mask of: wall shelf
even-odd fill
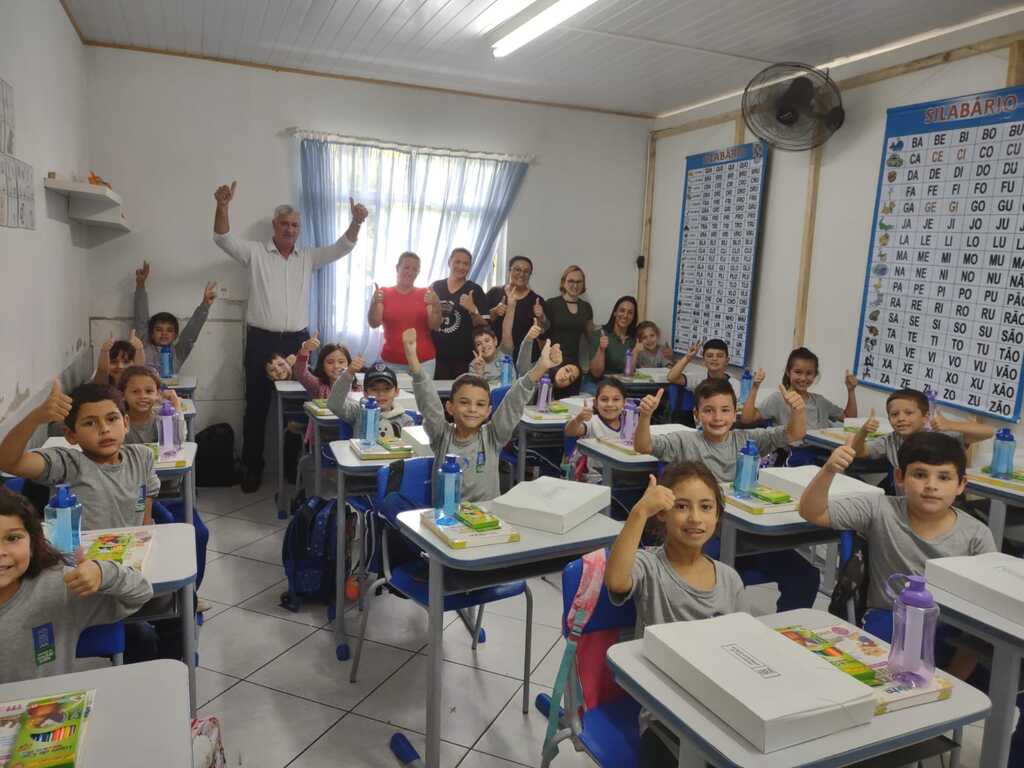
[[[70,218],[88,225],[117,230],[123,232],[131,232],[124,210],[122,197],[108,187],[82,182],[46,178],[44,182],[44,187],[68,197],[68,214]]]

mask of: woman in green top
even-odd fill
[[[593,342],[590,364],[590,375],[595,381],[609,374],[622,374],[625,369],[625,354],[635,346],[635,336],[637,321],[637,300],[631,296],[622,296],[616,303],[607,323],[601,329],[600,335]]]
[[[548,322],[547,336],[553,344],[558,343],[562,351],[564,361],[581,367],[581,342],[585,337],[588,350],[594,336],[593,310],[590,303],[580,297],[586,290],[586,279],[583,271],[578,265],[571,265],[562,272],[560,284],[560,296],[548,299],[545,303],[545,310]]]

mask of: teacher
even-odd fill
[[[296,244],[300,230],[300,213],[291,206],[282,204],[273,211],[273,238],[266,242],[244,241],[230,232],[228,211],[238,183],[233,181],[230,186],[221,185],[215,192],[214,242],[230,257],[249,270],[249,298],[246,312],[245,377],[245,405],[242,458],[244,471],[241,487],[244,493],[254,493],[260,486],[264,464],[264,440],[266,416],[271,407],[272,385],[263,368],[267,360],[277,354],[284,356],[296,353],[308,336],[310,283],[313,270],[347,255],[354,248],[361,225],[368,215],[366,208],[350,199],[351,222],[347,230],[333,245],[317,248],[297,249]]]
[[[417,354],[421,362],[421,366],[429,379],[434,377],[436,353],[430,332],[441,327],[441,310],[437,294],[431,288],[415,288],[415,281],[420,271],[420,257],[415,253],[408,251],[401,254],[396,265],[397,280],[395,286],[382,289],[375,285],[374,295],[368,314],[368,323],[371,328],[383,327],[384,342],[380,357],[395,372],[409,372],[401,334],[407,329],[414,328],[417,332]]]
[[[485,294],[478,284],[468,279],[473,257],[467,249],[459,247],[452,250],[448,260],[449,274],[447,278],[435,281],[431,286],[440,301],[441,326],[432,332],[436,355],[435,379],[451,380],[468,371],[474,350],[473,341],[475,328],[488,324],[488,320],[481,315],[481,308],[486,308]]]
[[[533,263],[527,256],[517,255],[510,260],[508,266],[508,281],[506,285],[493,287],[486,295],[488,301],[491,323],[497,337],[502,338],[504,319],[507,311],[513,311],[512,339],[513,343],[513,357],[517,356],[519,348],[536,319],[543,328],[547,324],[544,300],[530,288],[530,279],[533,269]]]

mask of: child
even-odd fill
[[[470,367],[470,373],[483,378],[492,384],[501,381],[501,365],[502,355],[511,353],[511,349],[499,346],[496,335],[490,326],[482,326],[475,329],[473,335],[474,354]],[[532,339],[528,342],[532,345]]]
[[[669,345],[660,346],[660,329],[654,321],[646,320],[638,324],[636,330],[637,343],[634,349],[634,363],[636,368],[661,368],[672,367],[674,360],[674,355]]]
[[[145,339],[144,363],[160,368],[160,348],[164,346],[174,346],[174,369],[176,370],[185,363],[208,317],[210,307],[216,299],[216,282],[207,282],[202,299],[194,311],[185,328],[179,335],[179,321],[173,313],[162,312],[149,316],[148,296],[145,285],[150,269],[148,262],[144,261],[143,267],[136,270],[136,289],[134,297],[134,324],[136,333]]]
[[[711,471],[719,483],[732,482],[735,477],[738,453],[748,440],[754,441],[760,454],[765,455],[803,439],[805,432],[802,398],[794,392],[780,389],[791,411],[787,425],[765,429],[732,429],[736,419],[736,395],[728,380],[709,378],[697,386],[695,417],[702,431],[680,431],[665,435],[650,435],[651,416],[658,409],[664,389],[643,398],[634,440],[635,449],[641,453],[650,453],[665,462],[700,461]],[[746,556],[736,559],[736,566],[747,585],[777,581],[780,591],[778,611],[812,607],[820,579],[817,569],[797,553],[790,550]]]
[[[110,562],[85,561],[72,569],[44,537],[38,515],[25,498],[0,488],[0,684],[72,672],[79,635],[87,627],[115,622],[134,613],[152,597],[152,587],[141,573]]]
[[[363,357],[358,357],[353,360],[347,348],[339,344],[327,344],[321,349],[315,369],[311,374],[308,368],[308,356],[321,345],[316,331],[312,337],[303,342],[292,366],[292,376],[302,384],[312,399],[327,399],[331,393],[332,388],[344,370],[348,369],[353,376],[364,367]],[[306,427],[305,442],[310,443],[313,437],[314,424],[311,420]],[[359,390],[359,384],[353,379],[350,385],[350,390]]]
[[[579,366],[573,363],[564,362],[548,373],[552,383],[552,396],[553,400],[578,394],[581,381],[581,371]],[[519,375],[525,375],[533,365],[533,352],[536,340],[543,334],[543,328],[539,321],[535,319],[533,324],[525,336],[520,346],[516,363],[516,369]]]
[[[490,391],[486,380],[472,374],[463,374],[453,382],[450,397],[443,410],[433,382],[424,372],[416,355],[416,329],[406,329],[402,337],[409,368],[413,378],[415,396],[437,465],[447,454],[456,454],[467,462],[462,483],[462,501],[486,501],[499,496],[499,452],[512,436],[522,416],[526,404],[542,376],[563,361],[560,347],[546,342],[537,362],[528,373],[513,384],[491,418]],[[444,410],[453,418],[454,423],[446,422]]]
[[[128,429],[121,392],[113,388],[87,383],[75,388],[70,398],[62,392],[56,379],[46,400],[8,433],[0,444],[0,470],[48,485],[68,483],[83,505],[82,530],[139,526],[152,524],[152,500],[159,493],[160,483],[154,470],[153,454],[148,447],[140,445],[123,445]],[[27,444],[36,429],[53,421],[64,421],[66,440],[82,450],[60,447],[26,451]]]
[[[616,379],[606,378],[598,382],[595,398],[565,425],[565,436],[572,438],[593,437],[611,439],[619,439],[622,426],[622,414],[624,410],[627,397],[624,385]],[[593,419],[595,405],[598,421]]]
[[[395,406],[395,399],[399,393],[397,375],[385,363],[377,362],[364,376],[363,389],[365,396],[376,398],[380,411],[378,423],[379,436],[396,438],[401,436],[403,428],[415,424],[414,419],[404,410]],[[353,426],[353,432],[357,437],[361,437],[363,408],[348,396],[355,379],[355,372],[362,364],[362,359],[357,357],[350,367],[339,375],[330,393],[327,404],[329,409],[342,420]]]
[[[858,415],[855,392],[858,380],[847,369],[844,381],[848,394],[845,408],[841,409],[822,395],[811,393],[808,389],[818,380],[819,368],[818,357],[804,346],[793,350],[788,357],[782,383],[787,390],[792,389],[803,399],[807,429],[823,429],[846,418],[854,418]],[[770,418],[778,425],[785,425],[789,417],[789,410],[781,393],[773,392],[760,406],[756,405],[757,392],[765,377],[763,370],[758,369],[753,377],[751,392],[744,405],[740,421],[744,423],[754,423]]]
[[[743,584],[736,570],[703,554],[703,547],[714,535],[724,510],[723,496],[715,476],[701,463],[687,461],[666,466],[659,485],[652,474],[644,495],[632,509],[612,547],[606,563],[605,582],[611,603],[618,606],[633,598],[636,609],[636,638],[642,637],[646,625],[703,619],[739,611]],[[678,760],[647,727],[653,718],[644,710],[640,717],[642,760],[644,766],[675,766]],[[652,519],[660,530],[663,544],[655,549],[638,549],[645,528]]]
[[[293,355],[286,357],[278,353],[273,353],[264,361],[264,369],[269,380],[274,381],[286,381],[292,378],[292,367],[297,360],[297,356]]]
[[[702,356],[703,364],[706,370],[706,379],[721,379],[729,381],[729,375],[727,369],[729,362],[728,344],[720,339],[709,339],[703,343]],[[669,383],[687,386],[688,379],[684,372],[700,347],[700,342],[696,342],[685,355],[673,364],[666,377]]]
[[[101,347],[93,380],[97,384],[104,386],[119,386],[121,375],[126,368],[132,365],[144,365],[144,349],[142,341],[132,329],[128,340],[119,340],[115,341],[112,333]]]

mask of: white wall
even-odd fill
[[[36,230],[0,228],[0,253],[4,254],[0,289],[0,360],[0,435],[6,432],[49,388],[49,380],[88,355],[88,295],[83,289],[87,274],[98,259],[81,224],[68,224],[66,198],[43,190],[43,180],[49,170],[66,177],[87,171],[86,54],[60,5],[55,2],[24,2],[1,0],[0,5],[0,76],[14,87],[16,114],[15,156],[34,166]],[[65,386],[77,383],[71,375],[65,377]]]
[[[146,257],[152,264],[150,308],[188,316],[200,296],[205,279],[215,279],[229,286],[233,297],[245,297],[245,274],[211,243],[213,191],[217,184],[237,178],[238,190],[232,209],[232,227],[250,237],[269,238],[269,214],[276,204],[293,198],[293,142],[281,132],[291,126],[412,143],[535,156],[509,221],[509,254],[524,253],[535,261],[532,286],[544,296],[557,294],[557,279],[564,265],[578,261],[591,275],[590,296],[599,317],[606,317],[615,298],[635,290],[648,121],[290,74],[159,55],[90,48],[90,144],[96,167],[122,191],[135,232],[106,242],[91,276],[91,315],[122,318],[129,315],[134,266]],[[200,375],[200,422],[225,416],[236,423],[241,406],[240,331],[237,321],[241,307],[214,304],[210,331],[205,332],[189,365]],[[218,368],[223,373],[211,387],[210,380]]]

